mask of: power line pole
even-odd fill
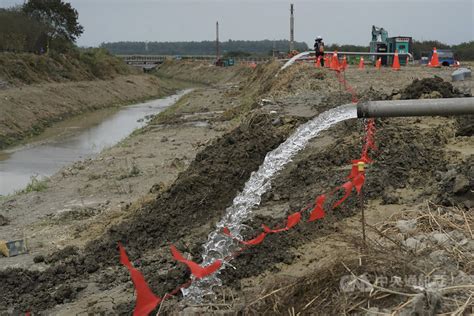
[[[217,20],[216,23],[216,61],[219,60],[220,56],[219,39],[219,24]]]
[[[290,52],[294,50],[294,5],[292,4],[290,4]]]

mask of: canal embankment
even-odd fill
[[[177,90],[185,87],[185,84],[160,79],[150,75],[126,75],[107,80],[101,80],[53,83],[45,83],[16,87],[0,90],[0,149],[16,144],[32,136],[40,134],[47,127],[54,123],[83,113],[105,108],[116,107],[162,97],[173,93]]]

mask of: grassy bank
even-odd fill
[[[134,73],[132,69],[126,65],[119,59],[114,56],[110,55],[107,51],[99,49],[89,49],[87,50],[76,50],[66,54],[61,54],[53,52],[47,55],[39,55],[28,53],[0,53],[0,81],[3,86],[15,86],[51,82],[62,82],[81,81],[101,79],[111,79],[121,75],[128,75]]]

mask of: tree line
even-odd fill
[[[114,54],[127,55],[131,54],[156,55],[216,55],[216,45],[215,41],[169,42],[136,42],[124,41],[122,42],[103,43],[99,46],[108,50]],[[248,55],[271,56],[274,52],[287,52],[289,49],[289,40],[264,40],[256,41],[234,40],[229,40],[219,43],[220,51],[222,55],[229,55],[233,56],[238,55],[243,56]],[[303,42],[295,42],[295,50],[302,51],[308,50],[307,44]]]
[[[83,28],[78,22],[78,12],[68,3],[61,0],[28,0],[22,5],[10,8],[0,9],[0,51],[45,53],[50,49],[60,52],[64,52],[72,48],[75,41],[83,32]]]
[[[419,59],[423,56],[432,51],[435,46],[438,49],[450,49],[453,51],[455,59],[462,61],[465,60],[474,60],[474,41],[466,42],[456,45],[449,45],[442,43],[438,41],[413,41],[413,53],[415,59]]]

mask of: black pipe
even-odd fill
[[[468,98],[455,98],[433,99],[402,100],[382,101],[373,101],[357,104],[357,118],[394,117],[421,116],[442,116],[461,115],[474,114],[474,97],[470,97]]]

